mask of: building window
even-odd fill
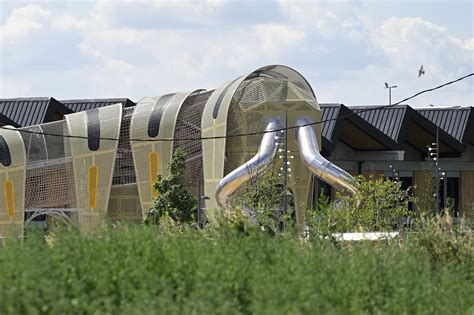
[[[450,209],[452,215],[459,218],[459,202],[460,198],[459,189],[459,177],[448,177],[440,181],[439,192],[439,197],[440,209],[444,209],[446,208]]]
[[[412,187],[412,177],[400,177],[401,184],[401,188],[402,190],[406,190],[411,187]]]

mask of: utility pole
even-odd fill
[[[285,142],[284,147],[285,145],[284,166],[284,213],[286,216],[288,209],[287,186],[288,184],[288,110],[286,107],[285,118]]]
[[[385,88],[389,90],[389,105],[392,105],[391,98],[391,89],[393,88],[397,88],[397,86],[396,85],[390,86],[389,85],[386,81],[385,83]]]
[[[284,154],[278,156],[279,159],[283,160],[280,169],[281,172],[278,173],[278,176],[283,176],[283,213],[284,215],[288,214],[288,196],[290,195],[288,189],[288,180],[291,176],[290,159],[294,159],[294,155],[289,155],[290,152],[288,146],[288,109],[286,109],[285,114],[285,130],[282,130],[281,133],[285,133],[284,139],[284,143],[279,142],[278,145],[283,145],[284,148],[277,149],[280,153],[284,151]],[[283,138],[284,137],[275,137],[276,140]]]
[[[399,174],[395,167],[395,160],[394,155],[395,157],[394,153],[392,156],[392,160],[390,165],[389,166],[390,170],[391,168],[392,176],[392,181],[394,182],[398,182],[400,178],[399,179]]]
[[[436,170],[436,192],[437,196],[436,203],[436,213],[438,213],[440,212],[439,205],[440,201],[439,194],[439,187],[440,189],[439,180],[439,166],[438,168],[439,162],[439,134],[438,127],[436,127],[436,160],[435,164]]]
[[[440,179],[444,180],[446,173],[442,171],[439,165],[439,127],[436,127],[436,137],[435,142],[431,143],[431,146],[428,146],[429,156],[434,162],[433,169],[435,181],[435,191],[432,197],[436,198],[435,203],[435,209],[436,213],[440,213],[440,196],[439,192],[440,188]]]
[[[197,222],[198,226],[200,226],[201,220],[201,207],[202,209],[201,200],[201,187],[200,179],[198,176],[197,185],[197,196],[198,194],[197,203]]]
[[[205,221],[204,211],[206,210],[205,205],[205,200],[209,200],[210,198],[202,194],[202,189],[201,184],[202,182],[201,177],[198,177],[197,182],[197,192],[198,196],[197,203],[197,221],[198,227],[203,228]]]

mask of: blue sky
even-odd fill
[[[180,0],[176,1],[138,0],[118,1],[1,1],[0,97],[52,96],[58,99],[74,98],[127,97],[137,101],[146,96],[203,88],[212,89],[224,82],[268,64],[283,64],[293,67],[306,77],[314,89],[319,102],[336,102],[348,105],[365,104],[384,104],[388,102],[388,92],[383,88],[384,82],[399,86],[393,92],[392,100],[396,101],[424,89],[432,87],[474,71],[474,3],[470,1],[230,1],[217,0],[197,1]],[[412,106],[439,106],[474,105],[474,78],[409,101]],[[422,63],[427,74],[418,79],[417,71]]]

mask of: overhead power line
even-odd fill
[[[158,142],[181,141],[194,141],[213,140],[231,138],[260,135],[270,132],[281,131],[285,131],[307,126],[311,126],[346,118],[364,112],[389,108],[395,106],[412,99],[420,95],[437,90],[449,85],[456,83],[474,75],[474,73],[471,73],[464,76],[429,89],[422,90],[410,96],[390,105],[373,106],[358,110],[354,110],[350,113],[334,118],[327,119],[319,121],[296,126],[292,126],[269,131],[262,131],[222,136],[199,137],[171,138],[139,139],[135,139],[131,138],[130,141],[139,142]],[[75,135],[69,135],[49,133],[20,129],[15,129],[15,130],[23,133],[47,136],[68,138],[75,139],[83,139],[87,140],[92,139],[96,140],[119,141],[119,138],[101,137],[91,137]],[[12,130],[4,126],[0,126],[0,129]]]

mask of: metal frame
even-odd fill
[[[192,94],[202,90],[197,90],[190,92],[184,92],[176,93],[167,99],[163,104],[159,104],[160,100],[163,96],[153,97],[147,97],[141,100],[137,105],[131,120],[130,131],[130,139],[149,139],[151,142],[141,142],[131,141],[135,170],[140,202],[142,211],[143,218],[148,210],[153,204],[153,195],[152,191],[154,182],[150,179],[159,175],[165,176],[168,174],[167,165],[171,158],[173,153],[173,147],[174,141],[154,141],[155,138],[166,139],[172,139],[174,135],[178,114],[181,107],[185,100]],[[160,120],[158,134],[154,137],[150,137],[148,133],[148,128],[150,117],[157,106],[162,106],[162,115]],[[158,153],[158,164],[156,175],[151,174],[149,156],[153,151]]]
[[[42,208],[38,209],[29,209],[24,211],[34,213],[24,222],[25,226],[26,226],[32,222],[34,218],[35,218],[42,215],[50,216],[59,220],[63,223],[67,225],[72,223],[71,217],[66,214],[77,212],[77,208],[51,208],[45,209]]]
[[[118,144],[117,140],[100,140],[97,150],[91,150],[89,143],[88,130],[93,126],[88,126],[88,116],[86,111],[72,114],[66,116],[67,127],[69,135],[86,137],[85,139],[75,138],[71,138],[69,143],[73,160],[76,195],[76,206],[78,210],[79,229],[88,232],[95,230],[103,223],[106,216],[112,183],[113,174]],[[94,110],[98,112],[98,125],[94,127],[99,129],[100,137],[114,139],[118,139],[119,135],[122,118],[122,104],[116,104]]]
[[[290,79],[298,80],[303,83],[303,87],[308,93],[314,97],[315,106],[312,111],[308,110],[310,117],[316,120],[320,120],[320,110],[315,96],[311,87],[304,77],[296,71],[288,67],[279,65],[272,65],[260,68],[251,73],[224,84],[215,90],[206,104],[202,118],[202,137],[219,137],[227,135],[227,125],[228,113],[232,98],[239,87],[245,80],[260,77],[264,77]],[[224,169],[226,158],[226,138],[219,139],[204,140],[202,145],[204,173],[204,189],[205,193],[210,199],[206,201],[207,215],[211,221],[215,219],[218,204],[216,198],[216,190],[219,183],[224,177]],[[290,185],[295,194],[295,199],[298,211],[297,219],[301,224],[304,219],[304,210],[308,204],[309,198],[310,176],[303,170],[297,170],[298,179],[290,181]],[[297,103],[301,97],[294,91],[289,98],[292,98],[292,104]],[[290,113],[288,125],[294,125],[295,117]],[[288,148],[297,154],[297,149],[293,144]],[[284,115],[284,107],[283,105],[279,116]],[[318,136],[320,139],[320,127],[317,125]],[[275,115],[275,111],[270,111],[272,115]],[[256,111],[262,108],[254,108]],[[300,116],[305,113],[299,112]]]
[[[0,162],[0,186],[2,199],[0,197],[0,237],[22,237],[24,233],[23,229],[25,197],[26,163],[26,154],[23,140],[19,131],[15,130],[13,126],[5,126],[0,131],[0,135],[4,140],[3,154],[10,154],[10,165],[5,165]]]
[[[272,166],[272,164],[275,160],[279,145],[275,138],[278,134],[278,131],[273,130],[283,129],[283,125],[278,117],[273,117],[269,119],[265,131],[273,131],[265,134],[262,138],[258,153],[251,159],[224,177],[219,183],[216,189],[216,199],[220,206],[225,209],[230,210],[230,197],[233,194],[246,183],[252,179],[255,179],[265,174]]]

